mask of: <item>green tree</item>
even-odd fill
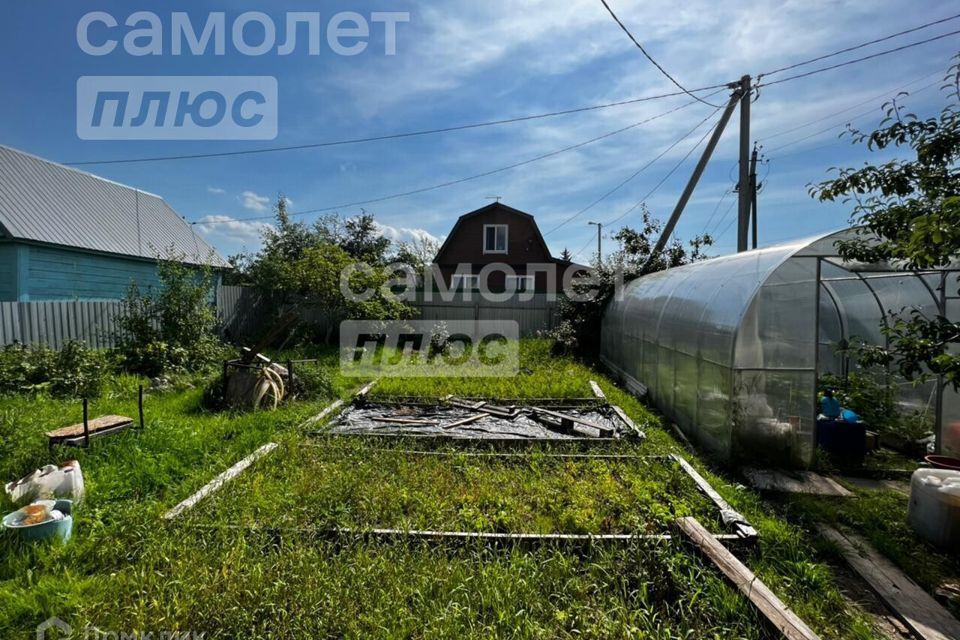
[[[345,221],[336,215],[323,216],[312,225],[292,221],[287,210],[287,202],[281,193],[274,207],[277,223],[264,233],[262,249],[248,262],[245,279],[273,299],[278,313],[283,307],[292,305],[322,309],[331,322],[325,322],[324,339],[329,340],[333,335],[332,328],[339,319],[372,319],[381,320],[411,317],[413,309],[394,296],[386,285],[389,275],[384,268],[385,256],[390,246],[390,240],[381,236],[372,215],[365,212],[360,216]],[[362,296],[346,295],[340,281],[346,276],[350,291],[371,294]]]
[[[599,347],[600,326],[605,308],[618,287],[639,276],[647,262],[664,226],[644,207],[639,230],[624,226],[614,237],[620,244],[620,249],[613,254],[610,259],[594,266],[591,283],[573,286],[577,296],[561,298],[558,310],[559,320],[557,328],[549,334],[555,339],[559,350],[571,352],[596,353]],[[714,242],[709,235],[701,235],[690,241],[689,251],[680,239],[675,239],[658,254],[650,264],[648,272],[658,271],[707,258],[703,250]]]
[[[959,53],[948,72],[942,89],[947,102],[938,116],[922,119],[902,108],[903,93],[884,105],[885,115],[878,128],[870,133],[850,128],[853,142],[874,150],[901,149],[909,152],[909,157],[861,167],[835,169],[837,177],[810,187],[811,194],[822,202],[841,201],[853,204],[849,222],[857,226],[855,238],[837,243],[842,258],[870,262],[888,262],[905,270],[943,267],[954,263],[960,254],[960,172],[956,166],[960,155],[960,57]],[[906,379],[914,380],[942,374],[946,383],[960,388],[960,358],[955,348],[960,341],[960,324],[940,315],[914,310],[907,314],[895,314],[883,329],[889,341],[889,348],[863,344],[856,352],[863,365],[893,365]]]
[[[415,269],[419,273],[423,273],[425,267],[431,264],[439,250],[440,246],[438,242],[429,237],[415,237],[409,242],[402,242],[398,243],[397,250],[391,261],[408,265]]]

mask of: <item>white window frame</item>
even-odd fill
[[[474,274],[456,273],[452,275],[451,282],[451,289],[455,291],[462,290],[474,290],[479,289],[479,275]],[[466,284],[471,283],[469,287]]]
[[[508,254],[509,239],[508,236],[509,232],[509,228],[507,224],[485,224],[483,227],[483,236],[482,241],[484,254]],[[488,249],[486,241],[488,228],[503,229],[503,237],[504,241],[502,250],[492,249]],[[494,244],[496,245],[496,231],[493,239],[495,240]]]
[[[535,292],[535,275],[505,275],[505,287],[508,292]],[[520,289],[520,282],[526,283],[524,287]],[[511,281],[513,284],[513,288],[511,288]]]

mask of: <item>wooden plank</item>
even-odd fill
[[[483,413],[479,413],[469,416],[465,417],[450,423],[442,425],[441,426],[442,429],[448,429],[471,423],[487,417],[487,414]]]
[[[537,413],[550,416],[562,421],[566,420],[592,428],[606,435],[613,435],[616,431],[612,428],[597,424],[591,421],[572,415],[562,413],[538,407],[531,407],[531,410]]]
[[[595,397],[599,399],[607,399],[604,393],[597,383],[593,380],[589,380],[589,384]]]
[[[92,436],[97,432],[115,428],[132,424],[133,420],[129,417],[114,415],[106,415],[88,421],[89,431]],[[46,433],[47,437],[54,440],[70,438],[84,434],[84,427],[83,422],[65,427]]]
[[[363,387],[355,394],[355,398],[360,399],[366,397],[370,391],[376,384],[378,380],[373,380]]]
[[[790,474],[777,470],[768,470],[745,468],[741,471],[754,488],[779,492],[842,497],[849,498],[855,495],[835,481],[811,471],[800,471]]]
[[[307,427],[322,421],[334,412],[341,408],[344,404],[343,400],[338,399],[325,408],[319,413],[304,421],[300,426],[300,428]]]
[[[270,442],[264,445],[216,477],[190,497],[186,499],[164,514],[164,519],[172,520],[191,509],[204,498],[220,489],[250,466],[257,460],[265,456],[278,447],[277,443]]]
[[[611,407],[623,423],[639,437],[642,438],[646,438],[645,434],[633,421],[625,412],[623,409],[616,405],[611,405]]]
[[[757,531],[752,527],[744,516],[732,508],[732,507],[692,465],[682,457],[677,454],[671,454],[671,458],[680,464],[681,468],[691,477],[697,486],[720,510],[721,518],[725,525],[735,527],[740,534],[748,538],[758,537]]]
[[[370,417],[370,420],[380,422],[391,423],[405,425],[411,425],[430,426],[437,425],[438,421],[431,421],[423,419],[407,418],[379,417]]]
[[[265,527],[224,524],[190,524],[193,529],[208,530],[239,530],[254,533],[266,533],[280,536],[285,534],[318,537],[395,538],[445,542],[483,541],[493,543],[532,543],[536,544],[555,543],[627,543],[635,541],[671,541],[674,536],[670,534],[538,534],[534,533],[447,531],[393,529],[385,528],[357,529],[342,527]],[[725,534],[709,534],[713,539],[731,542],[741,541],[736,536]]]
[[[455,398],[452,396],[446,396],[443,401],[452,406],[459,408],[481,411],[492,416],[513,420],[519,413],[515,408],[513,410],[489,405],[486,401],[476,402],[470,402]]]
[[[818,636],[790,609],[752,572],[706,530],[694,517],[683,517],[676,522],[684,533],[757,608],[783,636],[789,640],[818,640]]]
[[[860,537],[847,533],[842,533],[827,525],[819,525],[819,531],[824,537],[838,546],[847,562],[870,586],[891,610],[911,631],[916,637],[925,640],[955,640],[960,637],[960,622],[938,603],[918,585]]]
[[[90,440],[120,432],[132,426],[132,423],[123,423],[116,426],[89,434]],[[72,437],[64,439],[54,440],[56,444],[67,446],[82,447],[86,446],[87,440],[86,436],[80,435],[81,436]]]

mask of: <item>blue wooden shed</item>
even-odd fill
[[[170,248],[188,264],[209,265],[219,270],[228,266],[225,260],[209,245],[161,197],[0,145],[0,301],[91,300],[114,300],[122,298],[132,284],[147,288],[157,283],[157,256],[166,255]]]

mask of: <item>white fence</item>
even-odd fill
[[[45,344],[57,349],[69,340],[78,340],[96,348],[114,347],[120,332],[120,319],[124,310],[120,301],[41,301],[37,302],[0,302],[0,346],[16,342],[27,344]],[[512,299],[504,301],[481,300],[475,292],[470,300],[465,294],[457,294],[453,300],[441,300],[438,294],[433,294],[432,300],[425,300],[424,294],[419,292],[413,306],[419,310],[419,318],[425,320],[447,320],[518,321],[521,336],[529,336],[555,327],[557,320],[557,301],[548,299],[547,294],[534,294],[529,299]],[[234,286],[220,286],[217,291],[216,300],[218,315],[226,337],[233,340],[252,339],[265,332],[276,317],[276,307],[268,297],[256,289]],[[338,320],[324,310],[306,304],[301,307],[302,320],[319,325],[331,325]]]

